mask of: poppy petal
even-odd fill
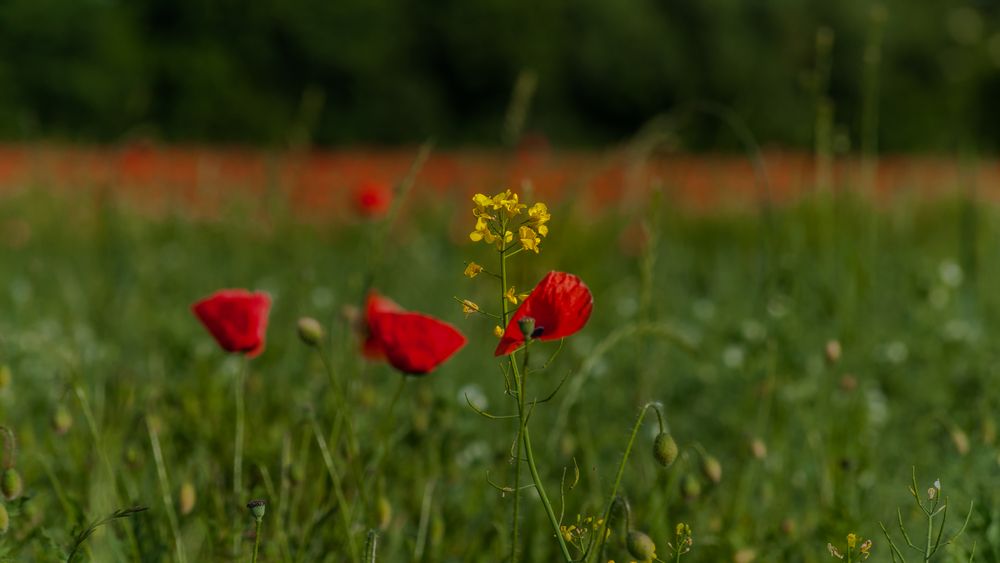
[[[402,312],[403,310],[399,305],[392,300],[383,296],[374,290],[369,292],[365,309],[365,338],[362,344],[362,355],[366,358],[374,360],[382,359],[387,357],[380,341],[373,337],[371,329],[371,320],[374,315],[385,312]]]
[[[231,290],[221,290],[195,303],[192,307],[192,311],[214,338],[224,351],[244,353],[249,357],[255,357],[263,351],[271,299],[267,293],[235,289]]]
[[[517,321],[524,317],[531,317],[535,319],[537,339],[543,341],[555,340],[567,337],[582,329],[589,319],[593,308],[593,295],[580,278],[572,274],[553,271],[546,275],[531,292],[511,318],[495,351],[495,357],[509,354],[524,344],[524,337]]]
[[[383,312],[377,313],[369,318],[370,333],[391,365],[402,372],[415,375],[429,373],[459,350],[466,343],[466,339],[459,331],[449,324],[424,314],[408,312]]]

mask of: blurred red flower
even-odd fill
[[[364,181],[358,187],[355,192],[355,204],[357,212],[362,216],[372,218],[384,215],[389,209],[392,197],[390,190],[384,185],[380,183],[372,181]]]
[[[251,292],[241,289],[228,289],[218,291],[210,296],[195,303],[191,310],[225,351],[244,353],[248,357],[254,357],[263,352],[269,311],[271,304],[270,296],[263,292]]]
[[[524,344],[525,339],[518,322],[521,318],[530,317],[535,320],[535,339],[543,341],[560,339],[576,333],[587,323],[593,309],[593,297],[588,287],[576,275],[553,271],[548,274],[538,283],[511,318],[495,351],[496,356],[508,355]]]
[[[449,324],[424,314],[404,311],[394,302],[373,291],[369,294],[365,314],[367,334],[362,351],[365,356],[371,359],[385,359],[395,368],[410,375],[419,375],[431,372],[466,344],[466,338],[459,331]]]

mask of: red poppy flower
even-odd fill
[[[525,340],[518,322],[522,317],[532,317],[535,321],[535,339],[543,341],[560,339],[571,335],[583,328],[590,316],[593,306],[593,297],[588,287],[575,275],[553,271],[546,275],[531,292],[511,318],[495,351],[496,356],[507,355],[519,348]]]
[[[260,354],[264,348],[266,329],[271,300],[268,294],[263,292],[250,292],[239,288],[219,291],[193,305],[192,311],[225,351],[243,353],[250,357],[254,357]]]
[[[392,199],[390,190],[382,184],[371,181],[365,181],[359,185],[355,193],[355,202],[356,210],[363,216],[371,218],[380,216],[384,214],[388,211]]]
[[[404,311],[392,301],[373,292],[369,296],[366,308],[366,321],[368,334],[363,347],[363,354],[371,359],[385,358],[393,367],[407,374],[417,375],[429,373],[459,350],[466,343],[466,339],[459,331],[449,324],[424,314]]]

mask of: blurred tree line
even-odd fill
[[[834,129],[842,149],[857,149],[868,92],[874,92],[879,145],[882,150],[987,150],[997,148],[1000,134],[1000,2],[941,0],[886,0],[883,10],[864,0],[323,0],[0,0],[0,138],[10,140],[48,139],[114,141],[138,137],[174,142],[235,142],[278,146],[308,140],[321,145],[407,143],[432,137],[445,144],[497,145],[515,79],[526,69],[538,78],[527,127],[560,145],[585,146],[625,140],[651,117],[705,99],[735,109],[764,143],[810,147],[820,98],[832,100]],[[683,139],[693,149],[734,147],[734,136],[715,121],[699,117],[687,125]],[[832,30],[828,80],[817,80],[817,29]]]

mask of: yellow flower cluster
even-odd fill
[[[539,253],[542,240],[548,233],[547,222],[552,218],[545,203],[537,203],[529,207],[519,201],[519,195],[508,189],[491,197],[480,193],[475,194],[472,199],[474,204],[473,213],[477,223],[468,237],[475,242],[483,241],[488,244],[495,244],[500,251],[507,250],[507,244],[513,242],[515,233],[511,230],[515,225],[515,219],[523,210],[527,209],[527,217],[517,224],[517,237],[523,250]]]

